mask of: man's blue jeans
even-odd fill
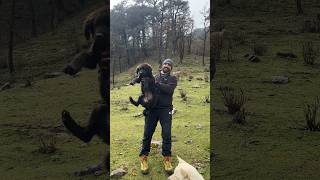
[[[150,151],[150,148],[152,137],[155,131],[157,124],[159,120],[162,128],[162,155],[165,156],[171,156],[171,148],[172,144],[171,137],[172,117],[171,110],[172,112],[172,108],[166,108],[164,109],[154,109],[150,110],[146,113],[143,139],[142,148],[140,153],[140,157],[142,155],[148,155]]]

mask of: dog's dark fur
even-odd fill
[[[109,64],[109,38],[109,7],[105,6],[91,13],[86,19],[84,28],[85,36],[88,39],[92,38],[93,40],[92,44],[89,50],[80,53],[62,70],[67,74],[74,75],[80,71],[82,67],[93,69],[98,65],[98,77],[100,94],[102,99],[100,104],[92,110],[87,126],[83,127],[79,126],[71,116],[69,112],[65,110],[62,111],[62,120],[66,128],[74,135],[84,142],[89,142],[95,134],[99,137],[108,145],[110,145],[110,127],[108,111],[109,113],[109,101],[110,97],[109,92],[110,87],[109,76],[110,69]],[[107,151],[105,161],[105,165],[108,173],[110,169],[110,158],[108,150]]]
[[[137,77],[133,79],[131,83],[129,84],[133,85],[136,83],[140,83],[141,85],[141,94],[136,102],[130,95],[129,99],[132,104],[136,106],[139,106],[140,104],[147,109],[149,109],[155,106],[157,101],[156,90],[155,79],[153,75],[152,74],[152,68],[149,64],[145,63],[143,63],[138,66],[136,70]]]

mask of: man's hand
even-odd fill
[[[177,85],[177,81],[176,77],[173,76],[169,83],[167,84],[159,82],[156,82],[156,88],[163,92],[164,93],[171,95],[173,94],[174,90],[175,89]]]

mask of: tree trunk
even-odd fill
[[[159,57],[158,55],[159,61],[159,65],[163,64],[162,63],[163,55],[163,29],[164,13],[164,9],[162,9],[161,12],[160,28],[159,35]],[[165,0],[162,0],[162,7],[160,8],[164,8],[164,4]]]
[[[72,11],[66,8],[66,7],[63,0],[54,0],[55,3],[58,11],[58,22],[62,22],[64,19],[66,15],[71,15],[72,13]]]
[[[143,27],[142,30],[142,50],[144,57],[147,57],[148,56],[146,48],[146,34],[145,27]]]
[[[121,62],[121,52],[118,59],[119,69],[119,73],[123,72],[122,71]]]
[[[123,32],[123,37],[125,45],[126,50],[126,54],[128,67],[130,67],[130,59],[129,50],[128,43],[127,34],[125,30]]]
[[[36,21],[36,17],[34,7],[33,0],[29,0],[29,2],[31,17],[32,31],[32,35],[33,37],[37,36],[37,30]]]
[[[216,60],[214,56],[214,51],[213,33],[213,29],[211,26],[210,31],[210,83],[213,80],[216,72]],[[215,18],[214,20],[215,8],[215,4],[216,6],[215,0],[211,0],[210,19],[210,25],[213,25]],[[211,104],[213,102],[212,99],[210,100]],[[213,89],[214,88],[210,89],[213,90]]]
[[[191,54],[191,50],[192,40],[192,31],[188,37],[187,42],[188,42],[187,46],[189,46],[187,48],[189,49],[187,50],[188,54]]]
[[[214,15],[215,13],[216,8],[215,10],[216,0],[211,0],[210,3],[210,7],[211,15]],[[212,18],[211,16],[210,20]]]
[[[10,25],[9,30],[10,31],[9,34],[8,52],[8,56],[7,65],[8,66],[11,77],[11,78],[13,78],[15,70],[13,62],[13,49],[14,37],[14,33],[15,15],[15,5],[16,1],[14,0],[12,0],[11,9]]]
[[[303,14],[303,12],[301,0],[296,0],[297,9],[297,13],[298,15]]]
[[[115,58],[113,58],[113,62],[112,73],[112,84],[114,88],[115,81],[114,76],[115,78]]]
[[[162,63],[163,49],[163,21],[162,19],[160,26],[160,30],[159,34],[160,32],[159,39],[159,56],[158,54],[159,65],[163,64]]]
[[[206,28],[204,28],[204,33],[205,31],[204,35],[203,46],[202,61],[203,66],[205,66],[205,61],[204,60],[206,47],[206,43],[207,35]]]
[[[132,56],[135,62],[136,56],[136,38],[134,35],[132,41],[133,43],[132,47],[133,51],[132,52]]]
[[[184,35],[182,35],[180,40],[179,51],[180,63],[182,64],[183,63],[184,53],[184,45],[185,47]]]
[[[51,30],[54,31],[55,27],[56,12],[55,3],[54,1],[56,0],[50,0],[49,6],[50,4],[51,8],[51,15],[50,20]]]

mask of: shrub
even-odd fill
[[[319,131],[320,129],[320,124],[317,113],[318,115],[320,108],[320,100],[317,96],[313,104],[309,104],[305,105],[304,112],[307,128],[308,130],[313,131]]]
[[[227,107],[228,111],[230,114],[234,114],[242,108],[246,101],[246,98],[242,89],[236,90],[230,87],[220,87],[220,91],[222,92],[223,97],[225,106]]]
[[[54,153],[57,149],[55,145],[56,145],[56,141],[54,137],[53,136],[48,139],[47,140],[47,141],[44,140],[42,136],[40,136],[39,141],[39,145],[38,152],[45,154],[49,154]]]
[[[246,123],[245,110],[246,109],[242,108],[234,114],[233,118],[233,122],[235,123],[242,124]]]
[[[210,96],[204,96],[203,101],[205,103],[210,103]]]
[[[247,36],[245,32],[241,31],[238,31],[232,34],[232,39],[235,43],[235,44],[239,45],[243,45],[247,43]]]
[[[184,102],[185,101],[187,100],[187,94],[186,90],[183,89],[178,92],[180,92],[180,96]]]
[[[317,53],[313,44],[313,42],[309,41],[307,42],[303,42],[302,45],[302,54],[305,65],[306,64],[312,65],[315,64],[315,61],[317,57]]]

